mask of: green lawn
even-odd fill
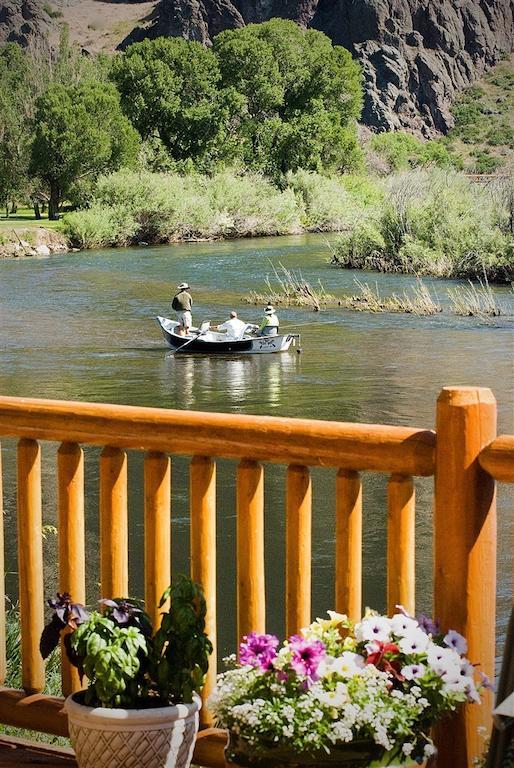
[[[7,219],[4,212],[0,217],[0,229],[7,230],[13,229],[17,230],[32,227],[44,227],[48,229],[59,229],[60,221],[49,221],[45,213],[41,220],[36,220],[34,216],[34,211],[30,208],[18,208],[17,213],[10,215]]]

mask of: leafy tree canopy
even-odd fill
[[[355,132],[355,121],[360,115],[362,107],[361,69],[345,49],[333,45],[327,36],[315,30],[303,30],[291,20],[274,19],[266,23],[250,25],[242,29],[224,31],[215,38],[213,48],[218,60],[224,87],[231,87],[245,98],[244,108],[240,113],[241,133],[245,141],[243,152],[246,162],[268,172],[282,173],[302,167],[315,170],[331,167],[343,169],[357,163],[360,155]]]
[[[35,132],[32,148],[31,170],[42,178],[50,187],[50,218],[57,217],[60,200],[69,190],[72,184],[86,177],[94,178],[102,172],[117,169],[123,165],[131,165],[135,161],[139,147],[139,136],[121,110],[118,93],[112,84],[90,80],[74,85],[52,84],[36,103]]]
[[[219,88],[220,74],[217,61],[211,50],[204,48],[201,44],[179,38],[159,38],[155,40],[147,40],[130,46],[124,55],[114,60],[111,72],[111,76],[119,91],[124,112],[145,139],[155,136],[159,137],[175,160],[200,159],[211,153],[216,152],[222,138],[223,128],[227,121],[226,111],[229,106],[229,100],[220,98]]]

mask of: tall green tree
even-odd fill
[[[315,30],[304,30],[290,20],[274,19],[266,23],[250,25],[242,29],[224,31],[215,38],[213,49],[218,60],[223,86],[232,88],[244,98],[244,105],[239,114],[244,156],[247,164],[268,172],[282,173],[301,167],[317,171],[330,167],[344,170],[360,160],[355,123],[361,114],[363,100],[360,68],[346,49],[333,45],[327,36]]]
[[[145,140],[157,136],[166,147],[173,159],[177,161],[191,160],[197,163],[208,157],[229,153],[227,133],[231,114],[239,108],[238,95],[233,93],[220,93],[220,73],[216,58],[211,50],[204,48],[201,44],[179,38],[159,38],[155,40],[147,40],[130,46],[124,54],[113,61],[111,76],[119,91],[123,110]]]
[[[30,69],[28,55],[16,43],[10,43],[0,47],[0,200],[9,215],[9,203],[14,202],[28,184],[28,169],[30,134]]]
[[[49,219],[58,219],[60,203],[73,184],[85,178],[94,179],[101,173],[118,169],[123,165],[132,165],[136,160],[141,138],[121,110],[118,92],[112,84],[89,80],[73,85],[52,84],[37,101],[35,119],[35,132],[31,150],[31,171],[41,177],[49,187]]]

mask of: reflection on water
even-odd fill
[[[265,403],[270,410],[280,407],[288,383],[299,369],[300,361],[299,355],[291,353],[283,354],[224,356],[208,356],[168,352],[163,355],[159,368],[159,392],[163,398],[163,405],[181,409],[195,409],[204,404],[210,396],[214,400],[221,399],[230,404],[230,412],[248,412],[247,404],[253,400]]]
[[[166,351],[154,317],[168,314],[176,284],[187,277],[195,300],[195,322],[223,320],[233,307],[246,322],[258,321],[262,308],[245,305],[240,298],[251,290],[263,292],[271,262],[301,270],[305,279],[315,285],[320,277],[327,292],[335,295],[355,292],[354,272],[328,267],[325,241],[315,236],[297,237],[93,252],[54,257],[43,261],[6,261],[0,264],[0,393],[10,395],[70,399],[222,412],[265,414],[430,427],[434,425],[436,397],[445,384],[483,385],[493,388],[499,404],[499,431],[513,434],[512,376],[514,355],[513,317],[496,318],[493,326],[447,314],[427,318],[401,315],[354,313],[335,307],[316,314],[305,308],[282,308],[279,313],[282,325],[301,331],[303,352],[235,357],[207,357]],[[235,606],[235,462],[219,461],[217,470],[218,492],[219,610],[224,622],[220,643],[223,652],[233,647]],[[333,605],[334,506],[335,472],[321,469],[313,471],[313,612],[319,614]],[[386,477],[366,473],[364,480],[364,602],[381,610],[385,603]],[[283,631],[284,467],[265,467],[267,585],[270,631]],[[432,480],[418,480],[417,484],[417,600],[419,608],[431,610]],[[142,459],[135,453],[129,456],[129,499],[131,592],[142,594],[143,502]],[[187,459],[173,459],[173,561],[175,570],[188,569],[189,534],[188,523],[189,483]],[[499,629],[504,630],[511,593],[512,489],[502,487],[499,497]],[[98,449],[86,450],[87,566],[90,599],[95,599],[98,552]],[[14,444],[3,441],[8,587],[14,595],[16,525]],[[45,522],[56,523],[55,445],[48,445],[43,452],[43,512]],[[368,275],[363,280],[377,282],[382,295],[401,293],[416,281],[402,275]],[[51,536],[45,543],[45,584],[48,593],[55,588],[56,545]],[[444,304],[448,281],[433,281],[433,291]],[[495,289],[508,301],[507,289]]]

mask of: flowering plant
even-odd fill
[[[480,701],[479,690],[487,681],[476,684],[474,668],[465,656],[467,645],[465,638],[453,630],[443,635],[435,623],[423,616],[415,619],[402,610],[391,618],[368,611],[361,622],[354,624],[343,615],[329,611],[329,619],[319,619],[281,645],[274,635],[252,633],[244,637],[240,647],[239,664],[232,656],[229,670],[219,676],[217,686],[208,702],[219,726],[226,728],[258,758],[273,749],[286,750],[295,754],[327,754],[345,745],[366,741],[379,748],[377,758],[387,753],[421,762],[436,752],[427,730],[433,723],[465,702]]]

